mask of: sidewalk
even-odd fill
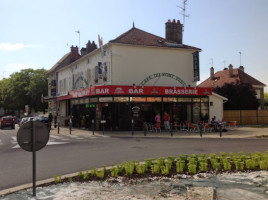
[[[150,132],[151,131],[146,132],[146,136],[145,136],[143,131],[133,131],[133,135],[132,136],[132,131],[109,131],[105,130],[107,131],[94,131],[94,135],[102,135],[113,137],[162,137],[169,138],[167,137],[180,138],[200,138],[200,132],[175,131],[173,131],[173,136],[171,136],[171,132],[169,131],[162,130],[161,132],[154,132],[156,131]],[[258,138],[262,137],[264,138],[268,137],[268,128],[262,128],[242,127],[238,127],[236,128],[229,128],[228,127],[227,132],[222,132],[222,138]],[[71,134],[74,135],[82,135],[91,136],[93,135],[93,131],[92,130],[84,129],[72,128]],[[202,132],[202,138],[220,138],[220,132]],[[69,127],[60,127],[59,130],[59,134],[62,135],[69,135],[70,133]],[[58,128],[52,128],[49,134],[53,134],[57,135],[58,133]]]

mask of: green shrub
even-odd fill
[[[152,175],[153,174],[159,174],[160,172],[160,165],[158,163],[154,163],[151,168]]]
[[[268,161],[264,160],[262,161],[260,161],[260,166],[259,166],[261,170],[267,170],[268,168]]]
[[[87,170],[83,175],[83,179],[85,180],[89,178],[89,174]]]
[[[97,177],[101,179],[104,179],[105,175],[105,169],[101,169],[103,170],[97,171]]]
[[[136,170],[138,174],[144,174],[146,171],[146,164],[137,164],[136,166]]]
[[[218,158],[216,154],[215,153],[211,153],[210,155],[210,159],[213,160],[217,160]]]
[[[83,178],[84,175],[82,171],[81,170],[78,174],[79,179],[80,178]]]
[[[176,158],[175,156],[168,156],[167,160],[173,163],[174,163],[174,162]]]
[[[216,171],[220,171],[221,170],[221,166],[219,162],[215,159],[212,159],[211,162],[212,168]]]
[[[246,167],[247,169],[251,169],[251,170],[255,168],[255,161],[252,159],[248,159],[245,161]]]
[[[197,167],[196,164],[190,163],[188,163],[188,172],[192,174],[195,174],[196,172]]]
[[[93,168],[90,172],[92,176],[97,176],[98,169],[97,168]],[[83,173],[82,172],[82,174],[83,174]]]
[[[114,177],[118,177],[118,173],[119,173],[118,167],[114,167],[114,165],[110,170],[111,176]]]
[[[183,154],[179,156],[179,160],[183,160],[186,161],[188,157],[188,155],[184,154]]]
[[[236,170],[240,171],[244,170],[244,162],[239,160],[238,160],[234,162],[236,169]]]
[[[202,172],[206,172],[207,170],[207,164],[208,166],[207,162],[202,162],[200,163],[199,164],[199,170]]]
[[[161,174],[164,175],[168,175],[169,173],[169,167],[167,166],[162,166],[160,167],[161,171]]]
[[[185,165],[185,161],[184,160],[180,160],[176,162],[176,169],[177,173],[182,173],[184,171]]]
[[[225,171],[231,171],[231,162],[230,164],[229,160],[225,159],[223,159],[223,167]]]

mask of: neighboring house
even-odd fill
[[[264,88],[266,85],[244,72],[244,67],[242,66],[239,67],[234,69],[232,65],[229,65],[229,67],[224,69],[224,70],[214,73],[214,69],[212,66],[210,69],[210,77],[198,85],[198,87],[210,87],[212,88],[221,87],[225,84],[248,84],[252,85],[252,86],[256,92],[256,97],[259,101],[260,105],[259,109],[263,110],[264,108]]]
[[[154,123],[154,117],[158,111],[162,116],[165,110],[171,115],[171,120],[180,122],[187,121],[196,122],[209,119],[209,98],[212,94],[211,88],[199,88],[195,86],[199,78],[199,53],[202,49],[183,44],[182,39],[182,25],[180,21],[170,20],[166,23],[166,37],[163,38],[139,29],[133,26],[130,30],[124,33],[108,43],[97,48],[95,44],[89,42],[86,48],[82,48],[80,56],[77,47],[71,47],[71,53],[67,54],[54,66],[49,70],[48,74],[50,82],[56,82],[57,115],[65,117],[69,115],[73,115],[73,125],[79,127],[91,128],[92,122],[96,123],[96,128],[100,128],[102,119],[106,121],[105,128],[120,130],[129,130],[133,121],[137,129],[141,129],[144,122]]]

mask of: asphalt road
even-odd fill
[[[181,154],[197,154],[204,153],[235,152],[244,151],[245,153],[259,151],[263,152],[268,150],[268,139],[230,139],[220,138],[216,139],[202,138],[151,138],[124,137],[92,136],[56,135],[51,135],[48,145],[43,149],[37,152],[37,180],[51,178],[55,175],[72,173],[82,171],[96,167],[103,167],[103,165],[109,166],[113,164],[118,164],[124,161],[138,160],[142,161],[148,158],[155,158],[171,156],[178,156]],[[14,130],[0,130],[0,190],[5,189],[27,183],[31,183],[32,179],[32,154],[19,148],[16,142],[16,134],[18,129]]]

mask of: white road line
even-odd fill
[[[0,140],[0,145],[3,145],[3,143],[1,139]]]
[[[70,142],[52,142],[50,141],[46,144],[49,145],[57,145],[66,144]],[[21,147],[17,144],[16,146],[12,147],[13,149],[18,148],[19,148]]]

